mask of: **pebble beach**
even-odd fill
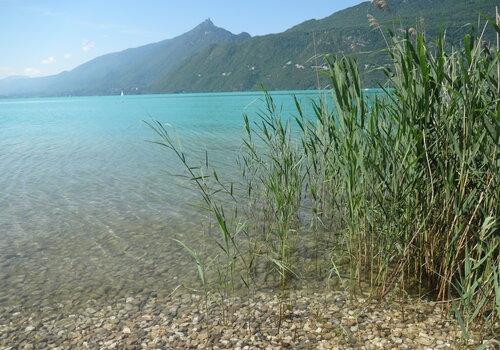
[[[100,305],[91,299],[79,310],[68,312],[64,302],[49,308],[28,312],[14,306],[4,307],[0,312],[0,350],[35,349],[236,349],[242,350],[271,349],[477,349],[497,349],[500,343],[491,336],[472,334],[466,342],[456,322],[444,312],[442,304],[420,300],[399,300],[391,297],[384,301],[371,300],[367,297],[354,298],[345,292],[326,291],[321,293],[297,290],[289,292],[282,300],[273,292],[257,292],[250,295],[228,299],[222,304],[213,295],[206,300],[199,295],[179,292],[166,297],[137,295],[113,301],[106,305]]]

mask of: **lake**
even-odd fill
[[[38,308],[68,299],[76,306],[88,299],[108,299],[135,293],[168,293],[180,283],[192,280],[194,273],[192,264],[172,238],[180,238],[195,243],[207,232],[207,222],[200,198],[184,180],[173,175],[182,173],[182,169],[172,154],[148,141],[157,138],[144,121],[161,120],[178,139],[187,153],[193,156],[193,162],[202,161],[207,150],[211,161],[223,174],[234,175],[237,170],[235,159],[241,146],[244,112],[254,117],[263,106],[262,93],[241,93],[49,98],[35,99],[0,99],[0,240],[0,305],[16,305],[26,308]],[[285,116],[296,115],[292,93],[305,102],[318,96],[316,92],[287,91],[272,93]]]

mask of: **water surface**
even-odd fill
[[[187,257],[171,239],[180,237],[195,242],[206,232],[208,221],[197,207],[201,202],[195,191],[188,189],[182,179],[171,175],[183,172],[173,155],[146,141],[156,137],[142,120],[161,120],[180,139],[184,149],[196,159],[202,159],[207,149],[213,164],[226,174],[236,173],[235,157],[241,147],[242,113],[252,116],[263,106],[261,93],[228,93],[223,94],[160,95],[113,97],[82,97],[0,100],[0,305],[16,304],[25,307],[37,307],[63,300],[74,300],[75,306],[87,298],[104,299],[132,293],[166,293],[181,282],[192,277],[192,267]],[[317,96],[315,92],[281,92],[274,94],[277,104],[283,106],[284,114],[294,113],[293,93],[304,101]]]

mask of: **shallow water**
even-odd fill
[[[188,259],[171,238],[189,238],[189,242],[198,240],[206,232],[204,213],[196,208],[201,202],[198,195],[184,185],[183,180],[171,175],[181,173],[181,169],[172,154],[147,141],[156,137],[142,120],[161,120],[178,136],[187,152],[200,160],[208,150],[211,162],[224,173],[233,175],[236,170],[235,157],[240,147],[243,123],[242,113],[252,116],[263,106],[261,93],[228,93],[223,94],[160,95],[113,97],[89,97],[0,100],[0,305],[16,305],[27,308],[45,306],[64,300],[74,300],[75,306],[86,299],[107,299],[138,292],[167,293],[179,283],[193,278],[193,269]],[[315,92],[282,92],[274,94],[277,104],[283,106],[284,114],[294,113],[292,93],[304,101],[318,96]]]

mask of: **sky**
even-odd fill
[[[100,55],[171,38],[190,30],[207,18],[211,19],[215,25],[237,33],[244,31],[254,35],[261,35],[280,32],[308,19],[325,17],[337,11],[362,2],[362,0],[317,0],[313,2],[301,0],[186,0],[179,1],[161,0],[0,0],[0,78],[15,75],[40,76],[55,74],[65,70],[69,70]]]

